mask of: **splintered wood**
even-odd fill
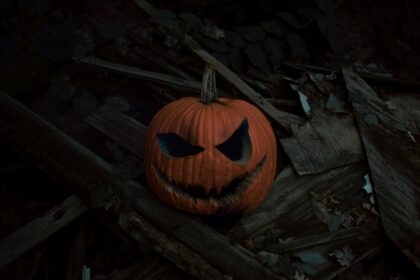
[[[400,247],[402,251],[420,267],[419,257],[414,255],[415,249],[415,244],[420,238],[420,150],[419,142],[420,138],[420,100],[418,96],[412,95],[397,95],[384,101],[359,77],[347,69],[343,69],[344,77],[353,106],[366,153],[372,177],[374,189],[380,212],[382,224],[388,236]]]

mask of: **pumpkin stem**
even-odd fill
[[[217,100],[218,96],[216,85],[216,74],[214,68],[214,66],[210,64],[206,64],[206,66],[203,74],[203,78],[201,92],[201,102],[207,105]]]

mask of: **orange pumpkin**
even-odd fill
[[[235,212],[245,212],[253,209],[259,205],[268,192],[274,179],[276,163],[276,142],[274,134],[269,122],[263,114],[253,105],[242,100],[222,98],[217,99],[214,70],[206,66],[201,97],[186,97],[170,103],[165,106],[154,116],[149,127],[145,145],[145,167],[148,182],[152,191],[162,200],[168,204],[185,211],[197,214],[225,214]]]

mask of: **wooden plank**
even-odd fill
[[[125,184],[126,197],[139,197],[132,204],[135,209],[145,217],[152,221],[165,232],[170,233],[179,240],[184,240],[201,255],[210,262],[235,278],[242,279],[273,279],[278,279],[281,277],[275,276],[258,262],[253,254],[241,247],[231,245],[231,241],[225,236],[204,225],[199,225],[198,221],[191,220],[189,216],[185,215],[173,210],[162,204],[149,192],[136,183],[131,181]]]
[[[348,267],[344,266],[325,277],[321,279],[330,280],[337,279],[338,276],[355,265],[358,264],[364,260],[366,260],[374,257],[379,255],[383,252],[384,248],[384,244],[376,241],[371,244],[371,248],[365,252],[361,255],[357,257],[351,262],[350,267]]]
[[[235,73],[219,61],[202,47],[189,35],[185,35],[182,39],[185,46],[202,59],[206,63],[212,65],[216,71],[220,73],[222,77],[229,81],[234,86],[238,89],[240,93],[252,102],[283,127],[289,130],[292,124],[298,125],[304,123],[304,118],[293,114],[281,111],[274,106],[245,82]],[[160,12],[158,9],[152,7],[147,1],[141,0],[136,0],[135,3],[146,12],[150,15],[153,15]],[[143,8],[147,6],[147,10]]]
[[[374,222],[365,226],[355,226],[347,228],[340,229],[335,231],[322,233],[318,234],[310,235],[300,238],[292,238],[284,241],[280,240],[278,243],[268,247],[266,250],[270,252],[278,253],[283,254],[284,252],[297,250],[302,249],[335,241],[343,240],[358,237],[364,234],[367,234],[372,232],[379,231],[380,228],[377,222]]]
[[[87,209],[79,198],[75,196],[71,196],[60,204],[53,208],[44,215],[35,219],[14,233],[0,241],[0,268],[6,265],[26,252],[33,248],[38,244],[86,212]]]
[[[390,86],[397,86],[400,88],[405,88],[420,89],[420,83],[418,80],[414,80],[389,77],[363,72],[356,72],[359,76],[368,81],[379,83]],[[297,69],[304,71],[311,71],[324,73],[329,74],[335,71],[334,69],[326,67],[313,65],[287,61],[284,64],[285,65]]]
[[[175,262],[178,267],[199,278],[212,279],[218,279],[223,277],[220,271],[207,264],[207,261],[203,258],[201,254],[191,251],[190,247],[185,244],[185,242],[178,242],[172,235],[161,230],[149,222],[144,218],[136,214],[136,212],[125,212],[119,216],[118,225],[127,233],[140,243],[154,243],[153,248],[156,252]]]
[[[345,193],[349,190],[360,188],[363,176],[367,171],[365,164],[362,163],[340,168],[314,175],[297,176],[290,167],[285,169],[276,179],[274,183],[271,191],[265,200],[256,210],[249,214],[244,216],[229,232],[230,237],[241,240],[255,236],[269,229],[274,220],[278,222],[281,217],[285,222],[298,221],[302,219],[301,212],[305,218],[313,214],[310,192],[313,191],[320,193],[327,190],[333,193]]]
[[[404,96],[400,95],[399,103],[393,100],[383,101],[365,81],[347,69],[343,69],[343,73],[346,84],[353,106],[357,122],[360,130],[370,169],[375,193],[380,212],[382,224],[386,233],[406,255],[415,259],[415,264],[419,264],[419,256],[415,257],[415,242],[420,241],[420,182],[420,144],[420,98],[413,95]]]
[[[111,62],[107,61],[94,57],[84,57],[78,60],[80,62],[94,66],[100,67],[111,71],[126,74],[138,78],[150,81],[158,82],[172,86],[186,88],[194,92],[201,93],[201,82],[193,81],[175,77],[169,75],[153,72],[130,66]]]
[[[24,106],[3,92],[0,96],[0,138],[8,144],[15,148],[19,148],[24,151],[48,174],[59,182],[68,184],[91,208],[99,208],[115,221],[119,221],[118,226],[135,239],[141,246],[141,240],[146,240],[156,251],[175,263],[185,271],[200,279],[220,279],[226,274],[238,279],[283,279],[258,262],[251,253],[242,248],[232,245],[229,239],[207,226],[193,219],[189,216],[165,205],[158,201],[152,193],[142,186],[132,181],[122,181],[113,176],[113,170],[108,163],[80,144],[44,120]]]
[[[103,280],[145,280],[143,279],[151,280],[170,279],[179,280],[183,280],[194,279],[180,270],[173,264],[169,262],[162,257],[155,254],[151,254],[142,258],[132,266],[116,271],[112,273],[107,277]]]
[[[292,137],[281,139],[281,143],[286,153],[290,159],[295,169],[299,175],[313,174],[318,173],[335,168],[355,163],[363,160],[364,156],[360,136],[352,116],[349,115],[343,116],[332,114],[318,113],[312,117],[309,121],[299,127],[292,127],[293,135]]]
[[[100,109],[99,111],[89,116],[86,120],[87,123],[104,134],[138,157],[143,158],[144,152],[144,141],[147,130],[147,127],[136,120],[122,113],[113,114]]]

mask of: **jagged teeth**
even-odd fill
[[[178,198],[182,196],[194,201],[194,203],[206,201],[210,203],[220,204],[221,203],[235,203],[239,197],[255,178],[255,177],[260,171],[265,162],[266,158],[265,156],[251,173],[247,172],[244,176],[240,178],[240,181],[234,193],[224,196],[220,198],[211,197],[207,199],[200,198],[191,196],[191,195],[179,187],[174,181],[170,181],[154,164],[152,166],[158,178],[160,178],[162,183],[167,191],[172,194],[173,194]],[[205,194],[208,195],[212,189],[216,190],[217,195],[221,195],[222,189],[229,188],[229,184],[228,186],[224,186],[215,188],[215,187],[209,189],[205,188],[204,189]],[[199,187],[188,184],[187,183],[187,190],[196,189]]]

